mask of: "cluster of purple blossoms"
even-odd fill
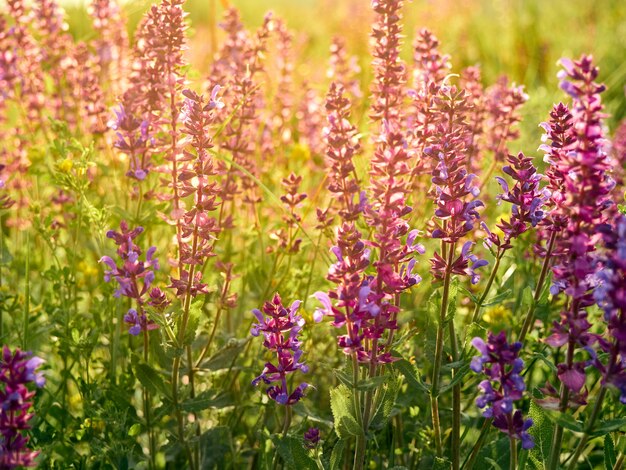
[[[523,344],[516,342],[512,344],[507,343],[505,332],[500,332],[497,336],[489,331],[487,343],[477,336],[472,341],[472,345],[482,354],[473,358],[470,367],[475,373],[484,373],[488,378],[480,383],[479,387],[482,391],[475,404],[483,410],[484,417],[493,419],[493,425],[513,438],[521,440],[523,449],[529,449],[534,447],[533,438],[527,432],[533,423],[532,419],[523,420],[522,411],[514,409],[514,402],[521,399],[526,388],[523,379],[520,375],[525,364],[518,354]]]
[[[441,239],[444,245],[454,246],[457,242],[471,231],[479,217],[477,209],[484,205],[480,200],[468,198],[478,196],[479,189],[472,185],[475,175],[467,173],[465,160],[466,146],[465,138],[467,126],[464,120],[464,115],[468,109],[465,92],[454,87],[441,86],[434,104],[433,117],[436,127],[436,131],[429,140],[429,146],[424,149],[424,155],[432,160],[432,179],[433,187],[431,193],[437,206],[431,232],[432,238]],[[465,274],[470,276],[472,283],[478,283],[479,277],[475,270],[489,263],[470,254],[471,242],[466,242],[459,256],[453,259],[452,253],[440,255],[436,251],[431,261],[431,271],[435,277],[443,279],[447,274]]]
[[[119,286],[114,295],[116,297],[124,296],[136,301],[137,309],[131,308],[124,317],[125,322],[131,325],[129,332],[133,335],[137,335],[142,331],[156,329],[157,325],[146,317],[144,310],[145,303],[156,306],[163,304],[164,295],[159,288],[150,289],[155,277],[154,271],[159,269],[158,261],[154,256],[157,247],[151,247],[146,253],[144,262],[140,259],[142,251],[133,241],[144,231],[141,226],[130,230],[126,221],[122,221],[120,225],[121,233],[111,230],[107,232],[107,237],[113,239],[118,246],[117,253],[121,260],[119,267],[110,256],[104,256],[99,260],[109,268],[105,273],[105,281],[109,282],[114,278]],[[149,299],[145,299],[148,294]]]
[[[312,449],[316,447],[320,441],[321,435],[320,437],[320,432],[319,428],[313,427],[307,430],[304,434],[304,443],[307,448]]]
[[[348,355],[355,353],[359,361],[365,363],[370,362],[373,352],[365,348],[365,339],[380,339],[386,330],[394,330],[398,327],[394,316],[399,312],[399,307],[390,302],[383,293],[377,291],[377,277],[365,273],[370,264],[371,250],[367,248],[365,243],[361,238],[361,234],[352,223],[345,223],[338,231],[337,245],[331,249],[338,261],[330,267],[327,279],[337,284],[336,288],[328,292],[317,292],[315,296],[323,306],[315,311],[314,318],[316,322],[321,321],[324,315],[333,316],[332,326],[339,328],[346,327],[346,334],[338,337],[338,345]],[[391,270],[385,271],[386,288],[399,292],[418,284],[421,280],[420,276],[412,272],[416,262],[414,258],[404,264],[403,269],[398,274]],[[418,233],[416,229],[408,234],[406,242],[402,250],[406,253],[424,253],[424,247],[414,242]],[[393,360],[389,352],[385,352],[376,350],[378,363],[387,363]]]
[[[29,412],[35,392],[28,389],[28,384],[33,383],[38,387],[43,387],[45,381],[42,372],[36,370],[44,361],[40,358],[17,349],[13,354],[5,344],[2,353],[2,357],[0,361],[0,381],[4,386],[0,393],[0,468],[5,469],[34,466],[34,460],[40,452],[30,450],[27,446],[29,438],[23,435],[23,431],[29,429],[29,421],[33,418],[33,414]]]
[[[567,346],[567,362],[558,365],[560,379],[573,393],[579,393],[585,382],[584,370],[588,361],[574,361],[574,352],[577,347],[589,350],[598,340],[598,336],[590,332],[591,325],[587,318],[586,309],[595,303],[593,292],[595,286],[594,275],[598,268],[594,253],[600,236],[596,229],[606,222],[607,210],[612,204],[610,197],[614,184],[608,173],[610,166],[602,126],[603,115],[600,94],[606,87],[594,82],[599,73],[590,56],[584,56],[578,61],[562,60],[563,70],[559,75],[562,87],[573,99],[570,133],[569,144],[558,152],[558,158],[551,163],[557,168],[549,174],[558,179],[552,185],[561,188],[558,204],[553,210],[566,224],[557,242],[559,252],[557,264],[553,268],[554,284],[551,290],[554,295],[562,291],[570,298],[561,314],[561,322],[555,322],[553,332],[545,342],[554,347]]]
[[[517,155],[508,155],[509,165],[503,167],[503,171],[515,181],[514,187],[510,188],[506,180],[500,177],[495,177],[502,188],[503,192],[497,199],[512,204],[510,221],[502,219],[497,226],[504,234],[503,241],[499,235],[490,232],[484,223],[483,227],[489,233],[486,241],[487,246],[496,246],[499,251],[504,251],[512,248],[511,242],[529,229],[529,226],[535,227],[542,221],[546,214],[544,208],[545,203],[549,195],[548,191],[540,189],[539,185],[543,177],[537,171],[532,162],[532,158],[526,157],[522,152]]]
[[[123,104],[115,111],[116,117],[115,121],[110,126],[116,131],[117,139],[114,146],[128,156],[129,160],[129,169],[125,175],[141,182],[146,178],[152,166],[149,153],[150,147],[154,145],[154,139],[150,134],[150,122],[146,119],[140,120],[127,111]]]
[[[288,389],[287,378],[289,374],[299,370],[304,373],[308,372],[308,367],[301,360],[302,353],[301,346],[298,336],[304,323],[303,319],[297,312],[301,302],[296,300],[289,308],[284,307],[280,295],[276,293],[272,300],[264,303],[262,310],[254,309],[253,313],[259,322],[253,325],[251,329],[251,334],[256,337],[262,333],[264,337],[264,347],[276,354],[276,364],[267,362],[263,371],[252,383],[256,387],[262,380],[265,384],[278,383],[267,388],[267,395],[273,400],[282,405],[295,405],[304,395],[304,390],[308,387],[308,383],[302,383],[290,393]]]
[[[616,221],[614,226],[606,225],[600,228],[607,251],[599,260],[600,268],[595,276],[597,285],[593,292],[594,298],[604,312],[604,318],[607,324],[608,336],[608,341],[602,339],[599,343],[601,349],[608,354],[608,360],[605,364],[595,357],[594,364],[603,375],[603,384],[610,384],[619,390],[621,403],[626,404],[626,216],[621,215]]]

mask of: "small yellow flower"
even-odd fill
[[[291,157],[296,161],[306,161],[310,159],[311,153],[308,145],[300,143],[295,143],[292,148],[292,153]]]
[[[486,309],[483,319],[491,325],[501,325],[509,322],[512,316],[512,312],[507,308],[500,304]]]
[[[67,158],[59,162],[57,167],[60,172],[68,174],[72,170],[73,166],[73,163],[71,159]]]

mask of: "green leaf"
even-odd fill
[[[232,462],[233,454],[232,438],[230,429],[226,426],[218,426],[204,432],[200,438],[201,463],[200,468],[207,469],[212,469],[216,468],[221,470],[231,466],[227,462]]]
[[[226,392],[216,394],[212,391],[206,391],[193,398],[187,399],[181,403],[182,410],[189,412],[199,412],[206,409],[213,408],[219,409],[234,405],[234,401],[233,397],[230,393]]]
[[[453,388],[457,384],[462,381],[465,376],[470,372],[469,363],[467,360],[464,365],[457,369],[456,369],[454,377],[449,383],[444,386],[440,387],[439,394],[445,393],[447,391]]]
[[[357,385],[356,389],[360,391],[372,391],[376,389],[385,383],[389,376],[384,374],[383,376],[379,376],[371,377],[367,379],[359,381]]]
[[[400,387],[400,379],[394,377],[388,376],[386,382],[383,387],[379,392],[382,396],[377,401],[377,407],[375,410],[372,418],[371,427],[375,429],[380,429],[385,425],[390,417],[396,402],[397,397]]]
[[[160,395],[169,396],[169,390],[160,374],[153,368],[149,365],[144,363],[135,363],[134,368],[135,376],[144,387],[151,393],[155,395],[162,394]]]
[[[141,432],[142,427],[140,423],[134,423],[130,428],[128,432],[128,436],[133,437],[134,437],[140,434]]]
[[[529,416],[533,421],[533,425],[529,431],[535,442],[534,448],[530,450],[530,459],[536,468],[541,469],[545,468],[548,461],[551,449],[554,426],[552,422],[545,415],[545,411],[540,406],[536,404],[534,400],[531,400],[529,412]]]
[[[593,432],[590,433],[590,436],[595,437],[600,436],[616,431],[623,431],[626,427],[626,418],[622,418],[620,419],[615,419],[603,421],[593,428]]]
[[[417,392],[424,393],[429,393],[429,389],[428,385],[423,382],[420,375],[418,370],[411,364],[407,360],[403,359],[402,360],[396,361],[392,363],[392,367],[402,374],[405,378],[409,387],[410,388]]]
[[[434,461],[432,469],[435,470],[450,470],[452,465],[451,461],[445,458],[437,457],[436,456]]]
[[[353,380],[351,376],[344,371],[343,371],[339,369],[333,369],[334,374],[340,382],[348,387],[348,388],[353,389],[354,387]]]
[[[194,341],[196,337],[201,316],[202,311],[202,307],[204,303],[204,298],[199,298],[194,300],[189,309],[189,316],[184,338],[183,339],[183,346],[187,346],[191,345]]]
[[[354,415],[352,399],[352,393],[350,389],[344,385],[340,385],[330,391],[331,403],[331,408],[334,419],[335,430],[338,436],[342,439],[348,438],[350,436],[359,436],[363,434],[362,428],[358,423]]]
[[[611,470],[614,468],[616,461],[616,455],[614,443],[612,438],[608,433],[604,438],[604,462],[605,470]]]
[[[345,444],[345,440],[339,439],[333,448],[331,455],[330,462],[330,470],[340,470],[344,454]]]
[[[545,415],[548,419],[554,423],[559,425],[565,429],[572,431],[581,433],[584,432],[584,427],[583,423],[575,419],[570,415],[566,413],[562,413],[557,411],[550,411],[544,410]]]
[[[212,356],[201,364],[201,368],[203,368],[214,371],[221,370],[229,368],[240,355],[249,340],[248,338],[240,339],[231,338],[223,348],[219,350]]]
[[[494,305],[501,304],[503,300],[510,299],[512,291],[508,289],[503,292],[491,297],[484,302],[482,306],[483,308],[486,307]]]
[[[529,362],[536,360],[538,360],[542,362],[549,367],[554,374],[558,373],[557,372],[557,368],[555,364],[549,359],[545,356],[547,355],[537,351],[532,354]]]
[[[317,466],[315,462],[304,448],[302,440],[291,436],[287,436],[283,437],[278,435],[272,435],[271,438],[279,454],[286,464],[287,468],[302,470],[317,470]]]

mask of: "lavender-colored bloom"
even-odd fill
[[[267,388],[266,392],[270,398],[282,405],[292,405],[298,402],[304,395],[304,390],[308,387],[308,383],[302,383],[290,393],[288,389],[287,380],[288,374],[293,373],[299,370],[305,374],[309,368],[300,360],[303,352],[300,348],[301,343],[298,338],[299,333],[304,323],[303,319],[297,312],[301,302],[296,300],[289,308],[284,307],[279,295],[275,294],[272,300],[264,303],[262,310],[254,309],[253,313],[259,322],[253,325],[251,329],[251,334],[256,337],[262,334],[264,338],[264,347],[276,354],[276,364],[267,361],[263,372],[251,383],[256,386],[262,381],[266,384],[278,383]]]
[[[512,437],[521,440],[523,448],[528,449],[534,446],[531,436],[526,432],[532,424],[532,419],[523,420],[521,411],[514,409],[514,402],[523,398],[523,393],[526,389],[524,381],[520,374],[524,366],[524,361],[518,357],[522,344],[517,342],[511,344],[507,342],[505,332],[500,332],[497,336],[489,331],[487,343],[477,336],[472,341],[472,345],[482,354],[473,358],[470,365],[471,370],[477,373],[483,373],[488,377],[479,384],[481,392],[476,401],[477,406],[483,410],[483,416],[487,418],[493,418],[493,425]]]
[[[34,466],[34,459],[40,453],[36,451],[31,451],[27,446],[29,438],[22,433],[29,428],[29,422],[34,415],[28,412],[32,406],[32,399],[35,393],[28,388],[28,383],[33,383],[38,387],[43,387],[45,380],[42,373],[37,370],[44,361],[40,358],[17,349],[12,354],[9,348],[5,345],[2,352],[2,357],[0,361],[0,382],[4,384],[3,388],[0,392],[0,468],[9,469]]]
[[[320,440],[320,429],[313,427],[307,430],[304,434],[304,443],[307,448],[311,449],[316,447]]]
[[[614,225],[605,225],[599,228],[603,238],[606,251],[602,256],[598,257],[600,268],[594,277],[597,285],[593,292],[594,298],[604,312],[604,319],[607,325],[608,339],[599,341],[599,346],[609,356],[606,362],[601,361],[597,355],[593,354],[593,363],[602,373],[602,383],[617,388],[620,394],[620,401],[626,405],[626,216],[621,215],[616,221]]]
[[[431,160],[433,188],[430,193],[436,205],[433,221],[432,238],[441,239],[444,245],[443,252],[448,250],[445,246],[454,245],[474,229],[475,224],[479,218],[478,209],[484,205],[480,200],[469,198],[478,195],[478,189],[473,184],[476,175],[468,174],[465,158],[467,143],[465,137],[468,129],[463,117],[468,109],[465,92],[452,86],[441,86],[434,100],[432,115],[435,130],[429,138],[428,145],[423,152],[424,158]],[[443,279],[447,274],[469,275],[473,284],[480,279],[474,270],[488,263],[480,261],[469,253],[472,243],[465,243],[460,255],[455,259],[447,259],[436,251],[431,261],[431,271],[436,278]]]
[[[550,193],[545,190],[540,189],[539,185],[543,176],[538,174],[532,162],[532,158],[525,157],[523,153],[508,156],[509,165],[503,167],[503,171],[515,181],[515,185],[511,188],[506,180],[500,177],[495,177],[502,188],[503,192],[497,199],[512,204],[510,221],[502,220],[497,226],[504,234],[504,240],[488,230],[487,245],[496,246],[501,252],[512,248],[511,241],[526,232],[531,226],[536,227],[546,215],[544,207]]]
[[[140,331],[154,329],[158,326],[147,318],[143,310],[143,306],[146,302],[146,296],[150,296],[149,304],[152,300],[151,286],[155,277],[154,271],[159,269],[158,261],[154,256],[157,247],[151,247],[146,253],[145,262],[140,259],[142,252],[140,248],[134,243],[134,239],[138,237],[143,231],[143,227],[138,227],[131,230],[126,222],[122,221],[120,225],[121,232],[112,231],[107,232],[107,237],[113,239],[118,246],[117,253],[121,260],[119,267],[110,256],[104,256],[99,260],[109,268],[105,273],[105,281],[109,282],[114,278],[119,286],[115,293],[115,297],[125,296],[136,301],[139,313],[133,309],[129,310],[123,319],[131,325],[129,332],[136,336]]]
[[[345,354],[356,353],[360,362],[369,362],[374,354],[378,363],[392,362],[392,356],[383,350],[382,344],[375,352],[366,350],[364,339],[380,339],[386,330],[393,330],[397,328],[395,317],[399,309],[390,300],[389,292],[401,292],[421,282],[420,276],[412,272],[416,262],[411,256],[415,253],[424,253],[424,247],[415,241],[419,233],[413,230],[407,234],[406,243],[399,245],[397,253],[401,260],[399,273],[380,261],[377,266],[379,274],[384,284],[384,292],[380,292],[377,277],[367,274],[366,270],[370,265],[370,251],[361,238],[361,234],[352,223],[345,223],[338,231],[336,247],[331,250],[338,261],[330,267],[327,278],[338,286],[328,292],[318,292],[314,295],[322,305],[314,314],[314,320],[321,321],[325,315],[332,317],[334,327],[347,329],[345,334],[338,337],[338,344]]]
[[[579,393],[584,385],[584,369],[589,361],[574,361],[576,347],[589,350],[600,339],[590,332],[591,324],[587,319],[587,308],[595,303],[593,291],[599,281],[594,276],[598,267],[594,255],[598,238],[597,228],[606,222],[613,182],[609,176],[610,164],[602,128],[603,115],[600,94],[606,87],[595,82],[599,72],[588,55],[577,61],[562,60],[564,69],[559,75],[562,81],[561,87],[574,98],[570,117],[564,105],[556,108],[553,114],[554,126],[549,126],[554,148],[548,148],[552,168],[548,173],[551,183],[554,219],[562,228],[562,235],[557,240],[558,263],[553,267],[554,286],[552,292],[562,291],[570,298],[561,314],[561,322],[555,322],[552,335],[545,341],[556,348],[568,344],[567,362],[558,365],[560,379],[573,393]],[[562,121],[561,130],[556,126]]]

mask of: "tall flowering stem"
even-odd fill
[[[593,356],[593,365],[600,371],[602,388],[597,396],[590,416],[586,423],[584,435],[579,442],[573,454],[569,468],[573,470],[577,466],[579,458],[585,448],[595,424],[602,410],[603,402],[609,387],[618,390],[620,403],[626,406],[626,217],[622,215],[617,218],[614,224],[608,224],[599,228],[606,250],[597,258],[600,268],[594,276],[598,284],[593,293],[594,299],[603,311],[607,329],[607,337],[598,343],[600,350],[606,354],[606,362],[602,361],[599,356]]]
[[[403,6],[403,0],[373,0],[372,5],[376,18],[371,35],[373,54],[374,80],[372,86],[372,101],[370,117],[379,127],[370,168],[370,183],[371,203],[365,210],[365,218],[373,230],[372,246],[378,250],[378,259],[372,263],[377,275],[368,283],[378,310],[368,335],[369,342],[368,357],[360,360],[369,364],[368,377],[374,377],[379,373],[378,365],[391,361],[388,352],[397,324],[400,292],[416,284],[418,279],[409,273],[415,262],[412,258],[415,250],[412,242],[418,232],[413,232],[406,244],[401,240],[410,232],[406,218],[412,209],[405,203],[410,190],[410,162],[413,157],[401,128],[403,122],[401,105],[406,77],[406,66],[400,58],[402,39],[401,10]],[[355,455],[355,468],[362,468],[365,451],[365,437],[371,421],[373,392],[365,392],[362,419],[363,435],[358,440]]]
[[[593,254],[598,237],[597,227],[606,222],[606,210],[611,204],[609,197],[614,185],[607,173],[610,169],[609,159],[606,152],[602,126],[602,107],[600,96],[605,87],[595,82],[598,72],[590,56],[583,56],[579,61],[562,60],[563,71],[558,75],[561,80],[561,88],[573,98],[572,116],[574,141],[554,164],[562,177],[563,203],[556,211],[568,222],[558,242],[560,253],[558,264],[553,267],[554,278],[553,295],[563,291],[569,298],[567,306],[561,313],[561,322],[555,322],[552,334],[545,342],[555,348],[567,345],[565,362],[558,364],[558,376],[561,382],[560,407],[561,413],[567,411],[570,394],[578,394],[584,386],[586,362],[576,361],[573,356],[577,348],[589,348],[597,342],[597,336],[591,333],[586,308],[594,304],[593,289],[593,276],[597,269]],[[557,424],[548,468],[552,470],[558,467],[563,428]]]
[[[575,137],[572,132],[572,115],[564,104],[558,103],[550,113],[550,121],[541,124],[545,131],[542,139],[545,143],[539,147],[545,154],[544,159],[549,165],[546,172],[548,184],[545,190],[549,196],[545,201],[545,216],[539,225],[538,238],[544,242],[545,246],[540,243],[536,248],[537,252],[543,259],[542,268],[535,289],[533,300],[526,314],[518,340],[523,343],[526,336],[530,331],[535,319],[535,310],[543,291],[554,255],[558,255],[558,248],[556,254],[555,252],[557,238],[567,223],[567,217],[562,210],[555,210],[563,205],[564,201],[563,193],[563,176],[556,162],[560,161],[561,157],[575,141]]]
[[[521,440],[523,449],[530,449],[534,447],[534,442],[527,430],[533,425],[532,419],[524,419],[520,410],[514,410],[514,402],[523,398],[523,393],[526,388],[521,374],[525,363],[518,357],[522,346],[520,342],[509,344],[506,340],[505,332],[500,332],[497,336],[489,331],[487,343],[477,336],[472,341],[472,345],[482,354],[473,358],[470,367],[475,373],[483,373],[488,377],[479,384],[481,392],[475,403],[479,408],[484,409],[483,416],[491,420],[492,425],[508,435],[510,440],[510,469],[517,469],[517,445],[516,440]]]
[[[213,246],[219,227],[217,220],[209,215],[220,207],[222,202],[219,196],[221,189],[216,180],[218,171],[209,152],[213,145],[210,133],[218,109],[224,105],[216,98],[220,88],[216,85],[208,102],[203,97],[188,89],[183,91],[185,99],[182,112],[184,128],[183,132],[189,136],[189,146],[193,151],[185,150],[179,161],[177,183],[177,192],[181,198],[179,206],[183,212],[178,224],[180,234],[179,243],[179,275],[171,277],[171,286],[182,303],[182,314],[178,324],[177,339],[178,345],[186,350],[191,396],[195,396],[194,363],[190,344],[185,344],[190,315],[191,302],[196,296],[207,293],[207,286],[203,281],[203,274],[200,268],[208,258],[214,256]],[[179,373],[182,357],[178,355],[174,360],[172,371],[172,396],[177,414],[180,438],[185,446],[184,429],[182,411],[178,408],[179,392]],[[196,445],[196,453],[189,463],[192,468],[198,468],[199,451]],[[192,203],[188,209],[184,209],[185,198],[192,198]],[[199,423],[197,419],[196,434],[200,434]]]
[[[277,403],[286,407],[285,416],[282,432],[285,437],[290,426],[293,412],[291,407],[300,400],[309,384],[303,382],[290,392],[287,383],[288,376],[299,370],[304,373],[308,372],[308,366],[301,362],[303,352],[300,348],[301,344],[298,337],[304,323],[302,317],[296,313],[301,303],[298,299],[289,308],[283,307],[281,297],[276,293],[272,300],[264,303],[262,310],[254,309],[253,313],[259,322],[252,325],[251,334],[256,337],[262,334],[264,338],[263,346],[274,353],[276,363],[267,362],[261,374],[252,381],[252,385],[257,386],[261,381],[268,385],[275,383],[266,389],[267,395]]]
[[[126,221],[122,221],[120,225],[120,232],[111,230],[107,233],[107,237],[113,240],[118,247],[117,254],[122,262],[119,266],[111,257],[104,256],[99,260],[109,268],[105,272],[105,281],[109,282],[113,279],[117,282],[119,287],[114,294],[115,297],[125,296],[135,302],[136,308],[130,308],[124,317],[124,321],[130,325],[129,334],[136,336],[143,332],[143,344],[144,360],[147,364],[149,357],[149,331],[158,328],[157,324],[146,315],[145,306],[149,305],[155,307],[164,307],[167,302],[165,295],[158,287],[150,289],[155,277],[154,271],[159,269],[158,261],[154,256],[157,247],[151,247],[146,253],[144,262],[141,260],[142,250],[134,241],[143,231],[143,226],[130,229]],[[156,441],[151,425],[151,401],[149,391],[143,387],[143,406],[150,447],[149,464],[150,469],[155,467]]]
[[[437,207],[432,221],[431,234],[432,238],[441,240],[441,253],[436,252],[431,260],[431,271],[435,278],[443,280],[443,288],[439,321],[437,331],[434,363],[432,372],[431,409],[436,448],[438,455],[442,455],[442,448],[438,398],[444,341],[444,329],[447,323],[449,328],[453,361],[458,361],[458,350],[456,332],[453,321],[447,321],[448,306],[451,280],[453,275],[469,275],[473,284],[477,283],[479,278],[475,270],[487,264],[487,261],[477,259],[471,252],[472,241],[465,242],[459,256],[455,255],[458,242],[472,230],[479,217],[477,209],[483,205],[481,201],[474,199],[478,194],[478,189],[472,185],[473,175],[467,175],[465,160],[467,124],[464,119],[467,108],[465,92],[453,86],[442,86],[438,91],[433,110],[436,129],[429,140],[429,146],[424,149],[424,157],[431,159],[433,189],[430,191]],[[460,387],[453,389],[453,430],[452,440],[453,468],[457,469],[460,464]]]
[[[326,100],[326,107],[328,125],[324,129],[324,135],[327,143],[326,154],[327,167],[329,167],[328,190],[336,195],[341,204],[338,213],[343,221],[352,221],[358,218],[363,208],[355,199],[360,191],[359,181],[355,175],[355,170],[353,159],[360,149],[356,127],[350,123],[350,101],[345,96],[345,91],[342,85],[336,82],[332,82]]]
[[[495,264],[486,286],[480,299],[476,304],[472,318],[473,323],[478,321],[481,309],[490,290],[502,258],[507,251],[513,247],[512,241],[520,236],[532,227],[536,227],[544,217],[544,204],[549,194],[539,188],[542,177],[537,171],[532,162],[532,158],[526,157],[521,153],[507,157],[509,164],[503,168],[504,173],[508,175],[516,182],[512,189],[504,178],[496,177],[503,191],[499,199],[512,205],[511,214],[509,220],[502,219],[496,227],[505,234],[502,238],[497,234],[490,232],[486,224],[482,224],[488,235],[486,242],[487,246],[496,248]]]
[[[422,158],[422,153],[430,138],[436,130],[434,119],[434,101],[443,82],[451,69],[450,56],[439,53],[439,41],[432,32],[426,29],[421,29],[417,33],[413,43],[413,58],[412,89],[408,91],[411,101],[411,106],[409,114],[406,120],[410,135],[410,145],[418,156],[413,166],[414,184],[418,192],[427,192],[426,181],[420,180],[419,176],[428,176],[432,171],[431,160],[427,158]]]
[[[35,467],[34,460],[40,452],[27,448],[29,438],[22,433],[30,428],[29,423],[35,415],[30,410],[33,405],[32,399],[36,393],[28,388],[31,383],[40,388],[44,386],[46,380],[38,369],[44,361],[40,358],[17,349],[12,353],[9,347],[4,345],[0,362],[0,381],[3,385],[0,391],[0,467],[4,469],[15,469],[19,467]]]
[[[280,296],[276,293],[272,299],[264,303],[262,310],[254,309],[253,313],[258,321],[251,329],[251,335],[257,337],[262,334],[264,339],[263,346],[274,354],[276,363],[267,362],[261,374],[252,381],[255,386],[262,382],[268,385],[275,383],[266,389],[267,395],[278,404],[289,407],[297,403],[303,396],[308,384],[303,382],[290,392],[287,381],[289,375],[299,370],[304,373],[308,372],[308,367],[300,360],[303,353],[298,336],[304,324],[304,320],[297,312],[301,302],[296,300],[289,308],[284,307]],[[287,421],[282,432],[286,432],[289,426]]]

